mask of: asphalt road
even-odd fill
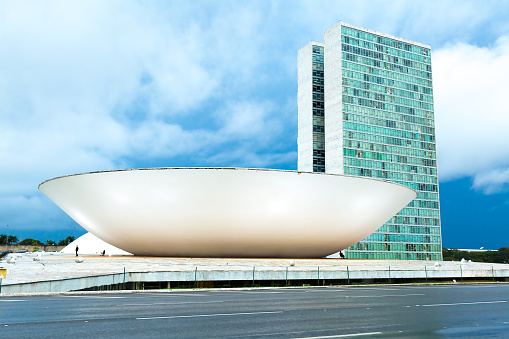
[[[67,295],[40,297],[0,297],[0,338],[117,338],[200,337],[213,338],[246,337],[317,338],[366,337],[370,338],[469,337],[509,337],[509,284],[491,284],[485,285],[332,287],[255,290],[209,291],[88,295]]]

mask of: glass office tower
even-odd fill
[[[436,155],[430,46],[414,42],[340,22],[324,33],[324,44],[310,43],[299,51],[299,92],[298,96],[299,114],[299,170],[320,172],[319,148],[315,148],[314,141],[324,140],[325,172],[379,178],[399,183],[412,188],[418,192],[417,198],[370,236],[345,251],[349,258],[382,259],[418,259],[441,260],[441,238]],[[323,63],[323,87],[314,75],[316,65],[321,59]],[[324,117],[318,116],[319,98],[324,98]],[[323,47],[322,59],[314,57],[316,48]]]

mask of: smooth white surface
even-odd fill
[[[271,170],[204,168],[166,168],[88,173],[57,178],[44,182],[39,186],[40,190],[87,230],[108,243],[136,255],[206,257],[267,257],[318,258],[337,252],[358,242],[374,231],[417,196],[415,191],[401,185],[374,179],[340,175]]]

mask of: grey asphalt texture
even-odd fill
[[[509,338],[509,284],[473,284],[465,285],[444,285],[360,286],[300,288],[180,291],[156,293],[110,294],[86,294],[26,297],[12,297],[0,298],[0,338],[247,338],[317,338],[365,337],[372,338],[451,338],[457,337],[488,338]]]

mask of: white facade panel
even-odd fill
[[[324,59],[325,97],[325,147],[326,173],[339,174],[344,174],[343,157],[343,135],[342,112],[342,82],[341,59],[341,23],[338,23],[327,31],[324,35],[324,49],[325,55]]]
[[[313,122],[312,77],[312,47],[317,44],[312,42],[300,49],[298,53],[298,137],[297,141],[298,147],[298,171],[305,172],[313,172]]]

